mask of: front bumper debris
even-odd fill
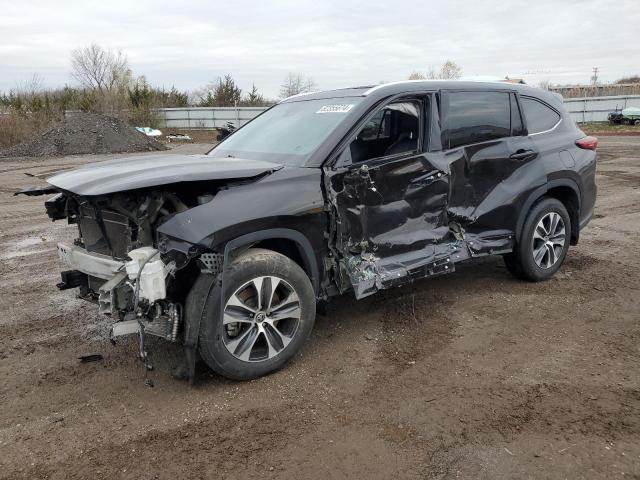
[[[111,339],[125,335],[149,333],[173,342],[177,341],[179,328],[182,321],[182,306],[166,300],[165,278],[174,271],[175,263],[164,264],[161,259],[150,261],[159,252],[149,246],[127,252],[132,259],[126,262],[116,260],[100,253],[90,252],[81,247],[58,244],[58,254],[61,259],[73,271],[63,272],[61,285],[64,289],[78,287],[88,277],[96,277],[99,287],[94,290],[93,296],[97,297],[100,313],[114,315],[120,314],[124,320],[112,324]],[[135,311],[135,291],[146,303],[144,316],[140,310]],[[140,285],[136,288],[138,281]]]
[[[59,256],[63,263],[72,269],[101,279],[108,280],[112,279],[117,273],[124,270],[124,262],[119,261],[108,256],[96,253],[91,253],[80,247],[76,246],[69,246],[59,243],[57,246]]]

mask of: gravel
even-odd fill
[[[77,113],[69,116],[53,128],[32,141],[23,143],[0,151],[0,157],[26,157],[61,156],[79,154],[99,154],[166,150],[164,146],[155,140],[137,131],[118,118],[103,115],[87,113]]]

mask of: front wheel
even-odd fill
[[[228,378],[239,380],[252,379],[282,368],[300,349],[312,330],[315,319],[315,295],[310,280],[300,266],[287,257],[276,252],[262,249],[249,249],[233,261],[225,273],[224,281],[225,295],[221,306],[222,286],[216,282],[206,295],[193,295],[203,303],[199,345],[202,358],[211,369]]]
[[[505,263],[509,271],[517,277],[531,281],[540,281],[548,279],[560,268],[566,256],[571,236],[571,227],[570,218],[566,208],[559,200],[552,198],[545,198],[534,205],[528,215],[523,228],[521,238],[513,252],[504,256]]]

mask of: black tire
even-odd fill
[[[223,376],[235,380],[247,380],[259,377],[280,369],[298,352],[312,331],[315,320],[316,301],[314,291],[309,278],[299,265],[287,257],[271,250],[261,249],[249,249],[234,260],[225,272],[224,287],[226,292],[224,305],[236,291],[256,278],[273,276],[285,281],[280,284],[293,288],[299,300],[299,318],[288,343],[275,356],[260,360],[252,360],[244,361],[236,357],[226,346],[231,340],[227,328],[223,325],[221,300],[222,286],[220,281],[196,282],[193,288],[203,291],[194,291],[190,296],[200,303],[198,311],[202,311],[199,344],[200,355],[206,364],[213,370]],[[257,333],[258,341],[263,341],[268,351],[267,333]],[[245,328],[254,328],[248,324],[237,324]],[[265,323],[264,328],[270,327]]]
[[[504,256],[505,266],[515,277],[526,280],[536,282],[548,279],[560,268],[564,261],[569,247],[571,235],[571,224],[569,215],[563,203],[556,199],[545,197],[536,203],[529,212],[525,221],[520,239],[513,252]],[[561,249],[554,250],[555,262],[547,268],[539,266],[534,257],[534,234],[540,221],[553,213],[558,214],[564,224],[564,243]]]

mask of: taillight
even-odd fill
[[[590,150],[596,150],[598,143],[598,139],[595,137],[591,136],[587,136],[575,141],[577,142],[574,143],[580,148]]]

